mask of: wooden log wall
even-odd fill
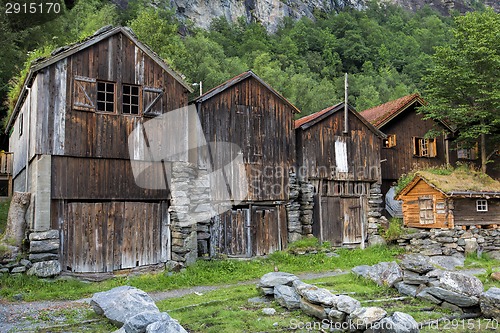
[[[417,157],[413,155],[413,137],[420,137],[424,138],[427,132],[432,129],[437,129],[441,128],[432,120],[424,120],[422,115],[417,113],[413,105],[411,109],[403,112],[398,116],[386,125],[379,129],[387,135],[396,134],[396,146],[389,148],[382,148],[381,153],[381,159],[386,161],[382,163],[382,178],[390,182],[397,181],[402,174],[406,174],[412,170],[423,169],[430,167],[446,165],[446,150],[444,137],[441,135],[436,138],[437,157]],[[456,151],[450,150],[450,155],[456,155]],[[451,161],[453,161],[453,156],[451,156]]]
[[[476,207],[476,202],[477,198],[454,198],[453,201],[454,207],[453,211],[455,220],[455,225],[477,225],[500,224],[500,199],[491,199],[487,200],[488,204],[488,212],[477,212]]]
[[[203,129],[207,142],[231,142],[241,147],[245,170],[240,170],[226,173],[227,183],[232,184],[240,183],[239,177],[246,175],[249,188],[247,200],[261,201],[266,200],[282,200],[287,199],[288,171],[295,161],[295,144],[293,126],[293,111],[292,107],[279,98],[254,78],[251,77],[240,82],[202,103],[199,113]],[[222,165],[236,157],[234,151],[228,150],[226,146],[215,146],[211,153],[215,161],[211,161],[209,157],[200,155],[200,164]],[[224,193],[214,193],[214,200],[224,200]]]
[[[319,179],[365,181],[375,182],[380,180],[380,149],[381,139],[356,117],[349,112],[349,135],[343,136],[343,112],[337,112],[304,130],[297,129],[299,153],[299,166],[305,167],[306,176],[310,179]],[[346,157],[336,155],[340,152],[336,148],[336,142],[345,142],[347,146]],[[348,172],[339,172],[338,158],[347,159]]]

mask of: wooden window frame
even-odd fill
[[[437,156],[436,138],[428,139],[420,137],[412,137],[413,153],[414,156],[418,157],[422,157],[433,158]]]
[[[396,134],[389,134],[388,136],[387,134],[387,139],[384,139],[383,142],[383,148],[384,148],[388,149],[396,146]]]
[[[476,212],[488,212],[488,201],[485,199],[480,199],[476,200]]]
[[[115,113],[116,107],[116,96],[117,96],[116,92],[116,88],[117,84],[114,82],[98,80],[96,82],[96,104],[95,108],[96,112],[100,112],[109,114],[110,113]],[[104,100],[100,100],[99,94],[103,92],[105,96]],[[104,109],[100,109],[99,107],[99,103],[104,103],[105,107]],[[100,88],[100,84],[104,84],[105,86],[105,90],[103,91],[98,88]],[[112,102],[108,101],[107,98],[109,94],[112,94]],[[113,88],[112,92],[108,91],[108,86],[110,86],[111,84]],[[108,105],[111,104],[111,110],[108,110]]]
[[[478,145],[477,142],[473,147],[467,148],[461,147],[463,146],[458,143],[457,144],[457,158],[463,160],[477,160],[479,156],[479,152]]]
[[[72,105],[72,109],[83,111],[96,111],[97,89],[97,82],[95,78],[91,78],[77,75],[75,75],[73,79]]]
[[[423,225],[427,225],[434,224],[435,222],[435,201],[434,196],[420,196],[419,198],[418,196],[419,216],[419,224]],[[426,207],[428,203],[431,203],[430,207]]]
[[[142,114],[141,105],[142,98],[141,97],[141,86],[132,84],[122,83],[121,86],[121,114],[131,116],[139,116]],[[137,113],[133,113],[132,110],[133,107],[137,108]],[[130,97],[129,101],[125,104],[125,97]],[[137,94],[131,92],[135,88],[137,88]],[[135,103],[131,100],[135,97],[137,98],[137,102]],[[125,88],[129,88],[129,93],[125,93]],[[126,106],[130,112],[125,112]]]
[[[141,90],[142,90],[142,94],[141,94],[139,102],[143,104],[143,116],[150,116],[154,117],[159,115],[163,113],[163,103],[164,89],[145,86],[143,86]],[[152,111],[159,102],[160,104],[160,112],[156,112]],[[147,98],[149,94],[157,94],[151,101]]]
[[[25,114],[21,113],[19,115],[19,136],[20,138],[23,134],[24,122],[24,115]]]

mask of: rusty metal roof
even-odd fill
[[[295,120],[295,129],[300,129],[304,130],[319,122],[329,116],[339,111],[344,110],[344,101],[335,105],[329,107],[322,110],[299,119]],[[386,138],[386,135],[367,121],[364,117],[348,104],[348,110],[361,121],[373,132],[378,136],[382,138]]]
[[[192,102],[197,103],[203,102],[222,92],[236,84],[242,81],[251,77],[258,81],[279,98],[284,102],[290,106],[291,106],[295,113],[300,113],[300,110],[283,96],[264,81],[257,75],[253,71],[249,70],[236,76],[213,88],[206,92],[202,95],[193,100]]]

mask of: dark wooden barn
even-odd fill
[[[451,131],[446,125],[429,119],[423,119],[423,115],[417,113],[417,109],[426,103],[418,94],[412,94],[361,112],[362,116],[388,136],[382,146],[381,157],[382,161],[382,187],[383,193],[387,192],[394,182],[398,180],[400,176],[414,170],[449,164],[453,157],[448,138]],[[432,129],[440,129],[442,134],[434,138],[426,138],[426,134]]]
[[[349,106],[346,121],[343,102],[295,121],[297,149],[298,178],[312,183],[315,188],[315,196],[313,218],[313,234],[322,241],[329,241],[333,246],[362,245],[366,239],[368,214],[369,209],[368,200],[371,186],[380,182],[380,147],[385,136],[367,121],[357,112]]]
[[[285,205],[288,199],[288,174],[295,162],[295,144],[293,116],[300,111],[250,70],[231,79],[194,100],[200,119],[206,141],[214,143],[211,155],[216,161],[209,161],[207,156],[200,154],[199,161],[201,167],[209,163],[222,166],[235,156],[226,156],[232,152],[218,143],[231,143],[239,147],[240,151],[236,153],[244,159],[240,170],[230,170],[224,174],[227,184],[236,184],[239,190],[230,193],[230,205],[227,210],[212,220],[209,231],[210,239],[199,239],[199,251],[201,255],[221,253],[231,256],[241,256],[246,257],[267,254],[285,247],[287,243],[287,216]],[[214,204],[227,205],[228,201],[224,195],[214,191],[211,198]]]
[[[32,200],[28,217],[31,231],[41,231],[55,229],[60,231],[59,259],[63,270],[74,272],[105,272],[161,263],[170,259],[169,221],[168,210],[170,194],[167,189],[148,189],[136,185],[130,159],[138,159],[130,154],[127,140],[130,133],[145,120],[186,105],[190,87],[151,50],[140,42],[129,28],[118,27],[101,30],[83,42],[56,50],[50,57],[37,62],[32,66],[7,127],[11,149],[14,154],[13,176],[14,190],[32,192]]]
[[[473,226],[500,225],[500,183],[486,175],[476,172],[457,169],[449,175],[441,175],[426,171],[419,171],[410,183],[398,193],[397,199],[403,201],[403,218],[405,226],[419,228],[452,228],[456,226]]]

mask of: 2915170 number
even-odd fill
[[[5,14],[57,14],[61,12],[61,7],[60,3],[56,2],[43,2],[39,3],[31,2],[24,3],[12,2],[7,2],[5,9]]]

